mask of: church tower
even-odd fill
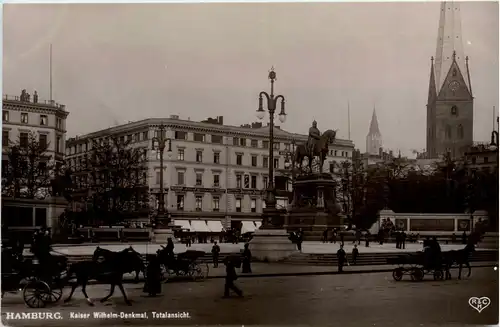
[[[429,158],[437,158],[448,152],[454,157],[460,157],[473,143],[473,100],[468,61],[468,57],[464,56],[461,30],[460,7],[460,2],[442,2],[441,7],[437,43],[436,56],[431,58],[431,66],[427,110],[426,148]]]
[[[379,153],[379,149],[382,148],[382,136],[379,130],[378,122],[375,109],[374,107],[372,117],[368,134],[366,138],[366,152],[369,154],[378,155]]]

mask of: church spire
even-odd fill
[[[454,61],[456,61],[462,76],[467,76],[467,67],[465,61],[466,60],[463,49],[463,44],[461,27],[460,4],[458,1],[452,1],[448,2],[442,2],[441,7],[438,34],[436,53],[434,66],[435,72],[436,91],[438,95],[451,68]],[[467,78],[464,78],[468,90],[470,91],[470,84]]]
[[[375,107],[374,106],[373,110],[371,122],[370,124],[369,135],[381,135],[378,124],[377,116]]]
[[[366,138],[366,152],[373,155],[378,155],[380,150],[381,147],[382,149],[382,136],[379,129],[377,117],[375,108],[374,106],[369,131]]]

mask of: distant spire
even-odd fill
[[[379,128],[378,123],[375,106],[374,105],[371,122],[370,124],[369,135],[381,135]]]

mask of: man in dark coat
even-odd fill
[[[232,290],[240,297],[243,297],[243,292],[238,288],[234,285],[234,282],[237,278],[237,276],[234,264],[231,260],[227,260],[225,261],[226,269],[225,285],[224,292],[224,298],[228,298],[229,296],[229,291]]]
[[[323,233],[322,239],[322,243],[326,243],[327,242],[328,230],[329,229],[325,229]]]
[[[338,270],[339,272],[343,272],[343,268],[346,258],[346,253],[343,248],[343,245],[340,245],[340,247],[338,251],[337,252],[338,266]]]
[[[352,252],[352,261],[353,265],[356,265],[358,254],[359,256],[359,251],[356,244],[355,244],[353,249]]]
[[[303,234],[302,229],[301,229],[297,232],[296,237],[296,242],[298,250],[301,252],[302,250]]]
[[[220,252],[220,248],[217,243],[216,241],[215,241],[211,251],[212,252],[212,256],[213,260],[214,268],[217,268],[218,266],[219,256]]]
[[[249,243],[246,243],[244,246],[244,250],[242,254],[242,273],[250,273],[252,272],[251,267],[251,262],[252,256],[251,252],[249,248]]]
[[[401,234],[401,243],[402,249],[405,249],[405,245],[406,239],[407,236],[405,232],[403,231]]]
[[[143,290],[143,292],[148,293],[149,296],[154,297],[158,294],[161,294],[161,271],[160,262],[157,255],[148,255],[148,262],[146,278]]]

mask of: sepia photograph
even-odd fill
[[[1,324],[5,326],[250,326],[432,326],[499,325],[499,1],[338,2],[14,3],[3,4],[2,71],[1,256]]]

